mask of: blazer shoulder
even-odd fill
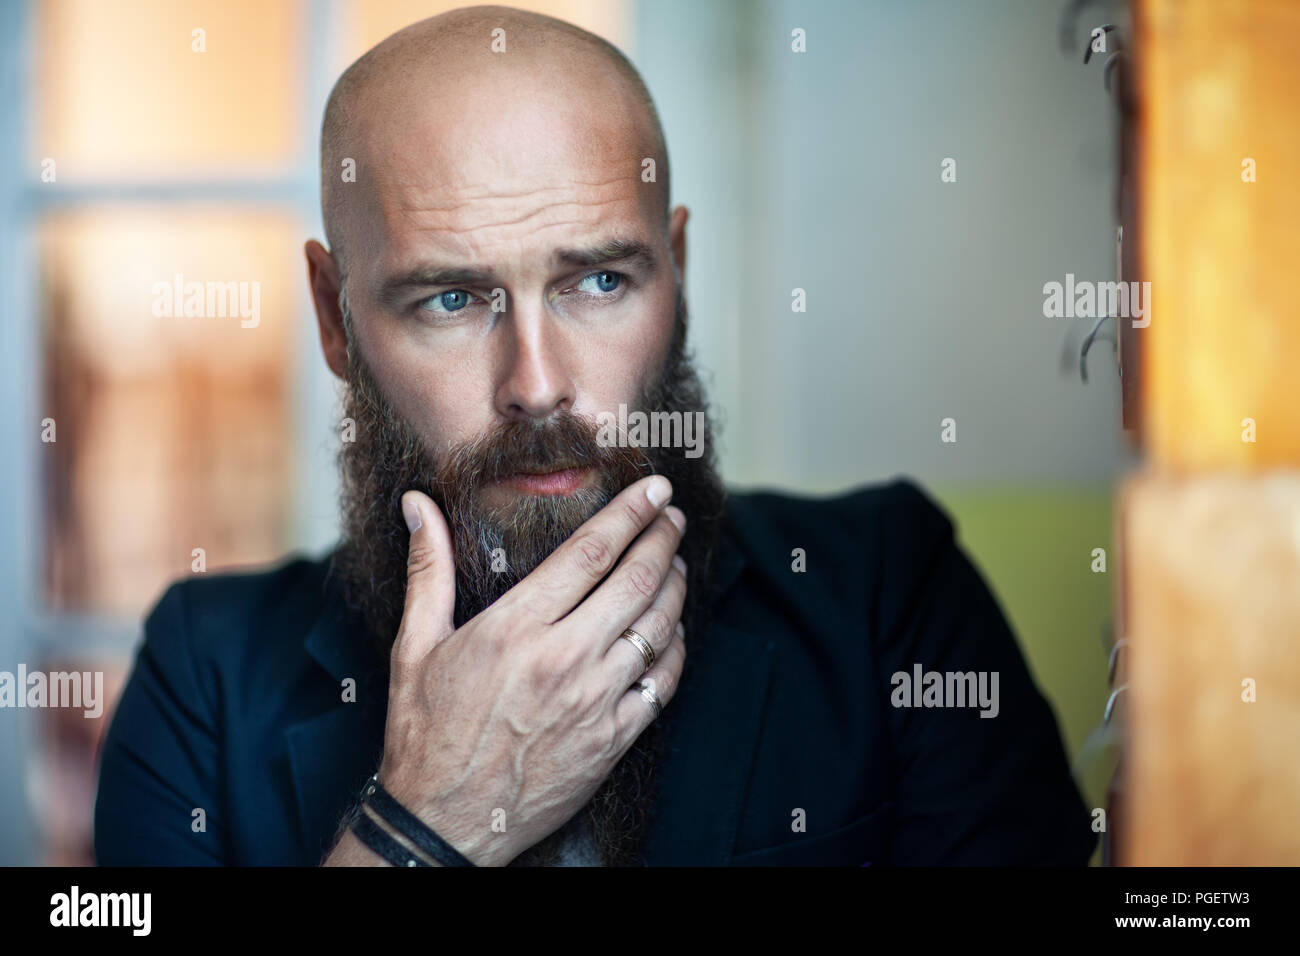
[[[867,485],[829,496],[816,497],[761,490],[729,494],[728,528],[751,557],[767,551],[768,543],[799,538],[829,549],[841,560],[853,553],[870,565],[887,557],[890,564],[923,562],[954,540],[954,526],[944,509],[913,480],[900,476],[884,482]]]
[[[154,653],[181,650],[203,658],[221,658],[240,653],[244,645],[265,646],[266,641],[301,633],[314,622],[327,596],[329,559],[294,555],[269,568],[236,570],[197,575],[171,583],[149,613],[145,625],[145,643]]]
[[[766,491],[733,494],[729,499],[727,533],[749,566],[742,576],[744,595],[767,602],[778,601],[807,623],[818,622],[837,634],[884,633],[925,588],[927,581],[956,545],[953,524],[942,508],[913,480],[900,477],[825,497],[810,497]]]

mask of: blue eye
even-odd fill
[[[420,303],[421,307],[432,312],[452,313],[463,310],[470,304],[470,294],[463,290],[452,290],[432,296]]]
[[[612,271],[600,271],[584,277],[578,284],[579,289],[594,281],[595,285],[595,291],[606,294],[616,291],[622,283],[623,274]]]

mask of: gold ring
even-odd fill
[[[644,666],[643,672],[649,670],[657,659],[652,646],[638,633],[629,627],[620,635],[620,639],[624,639],[637,648],[643,658]]]

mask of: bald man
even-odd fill
[[[173,586],[156,607],[103,751],[95,843],[100,863],[455,866],[704,864],[1085,863],[1096,839],[1068,770],[1052,711],[1035,687],[1004,618],[935,504],[905,480],[822,501],[726,493],[716,471],[705,393],[686,353],[686,208],[670,208],[667,146],[650,96],[632,65],[609,43],[554,19],[502,7],[472,7],[422,21],[385,40],[344,72],[327,103],[321,146],[322,203],[328,247],[309,241],[305,251],[325,362],[344,384],[343,533],[339,549],[320,561],[297,559],[266,573],[202,577]]]

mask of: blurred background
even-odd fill
[[[691,207],[686,280],[693,346],[722,419],[720,462],[731,485],[823,493],[908,474],[940,500],[1011,620],[1039,684],[1053,703],[1088,807],[1103,807],[1114,758],[1099,730],[1108,692],[1112,574],[1094,572],[1094,548],[1112,549],[1112,486],[1135,460],[1120,424],[1120,392],[1112,344],[1099,341],[1081,382],[1077,350],[1093,320],[1044,318],[1043,285],[1071,274],[1103,281],[1115,278],[1116,108],[1097,61],[1081,62],[1092,19],[1081,21],[1077,48],[1065,53],[1059,36],[1064,4],[1039,0],[798,2],[760,0],[561,0],[515,4],[575,22],[620,46],[641,70],[661,112],[671,154],[673,201]],[[336,388],[320,356],[302,252],[304,239],[321,236],[317,142],[324,101],[341,70],[393,30],[460,4],[407,0],[5,0],[0,14],[0,248],[2,444],[10,459],[0,476],[0,670],[104,670],[109,706],[97,721],[70,710],[0,709],[0,864],[90,863],[95,750],[141,634],[140,622],[169,581],[193,573],[194,548],[204,548],[207,572],[329,550],[336,536]],[[260,283],[260,324],[153,316],[153,285],[174,278]],[[791,313],[793,288],[806,290],[807,312]],[[956,420],[957,442],[940,441],[943,419]],[[806,53],[791,53],[792,30],[806,31]],[[946,158],[955,159],[956,182],[940,181]],[[55,420],[57,441],[41,441],[46,418]]]

